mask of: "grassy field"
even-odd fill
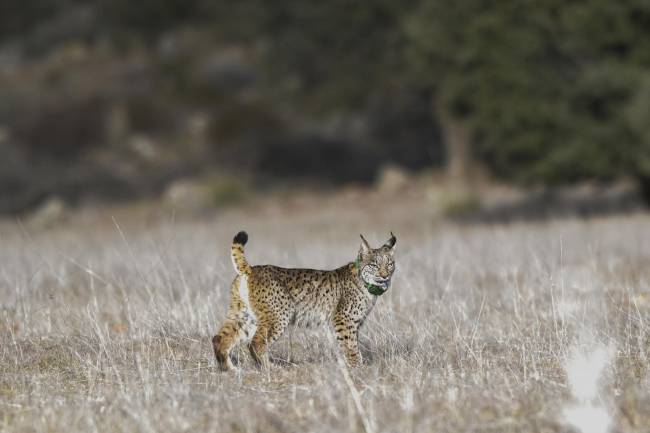
[[[641,214],[585,221],[568,219],[544,223],[479,226],[459,226],[435,221],[419,209],[391,212],[371,208],[349,213],[344,206],[298,218],[272,209],[265,212],[237,211],[201,221],[163,217],[131,225],[105,215],[99,222],[84,219],[47,230],[33,230],[8,221],[0,229],[0,431],[77,432],[102,431],[299,432],[366,431],[373,432],[519,431],[524,432],[638,432],[650,430],[650,379],[647,372],[650,341],[650,216]],[[391,290],[381,298],[362,331],[361,343],[366,365],[348,372],[338,361],[336,347],[327,331],[292,330],[272,347],[273,369],[266,374],[256,371],[244,346],[234,352],[242,371],[234,375],[217,371],[210,342],[225,314],[230,283],[234,275],[228,254],[231,236],[242,227],[250,233],[247,255],[252,263],[331,268],[355,259],[361,230],[374,245],[385,240],[391,228],[397,235],[397,270]]]

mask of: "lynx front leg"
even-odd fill
[[[338,315],[334,318],[333,325],[340,348],[346,359],[347,363],[350,367],[355,367],[361,365],[362,359],[358,344],[358,325],[351,319],[343,315]]]

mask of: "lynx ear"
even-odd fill
[[[391,232],[390,234],[391,236],[388,241],[384,244],[384,247],[389,249],[393,249],[396,243],[396,239],[395,235]]]
[[[371,249],[368,243],[364,237],[362,236],[364,235],[360,235],[362,241],[361,244],[360,248],[360,252],[365,253],[369,252]]]

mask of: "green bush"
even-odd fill
[[[473,193],[456,193],[452,194],[448,194],[442,198],[440,206],[442,215],[449,218],[459,218],[471,215],[481,209],[481,202],[479,196]]]
[[[207,179],[206,184],[208,192],[208,196],[213,204],[218,207],[227,207],[243,203],[250,197],[251,191],[250,185],[239,177],[233,176],[214,176]]]

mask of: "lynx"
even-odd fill
[[[361,355],[358,346],[358,332],[379,297],[389,289],[395,268],[394,253],[396,238],[393,234],[384,245],[376,249],[371,248],[362,235],[357,259],[333,270],[295,269],[269,265],[251,266],[244,257],[244,246],[248,240],[248,235],[242,231],[235,236],[231,248],[231,258],[237,275],[231,286],[231,298],[225,322],[212,341],[216,358],[222,370],[234,370],[230,355],[232,348],[241,341],[248,341],[251,355],[257,366],[269,369],[268,347],[281,336],[289,324],[330,323],[349,366],[358,366],[361,362]]]

